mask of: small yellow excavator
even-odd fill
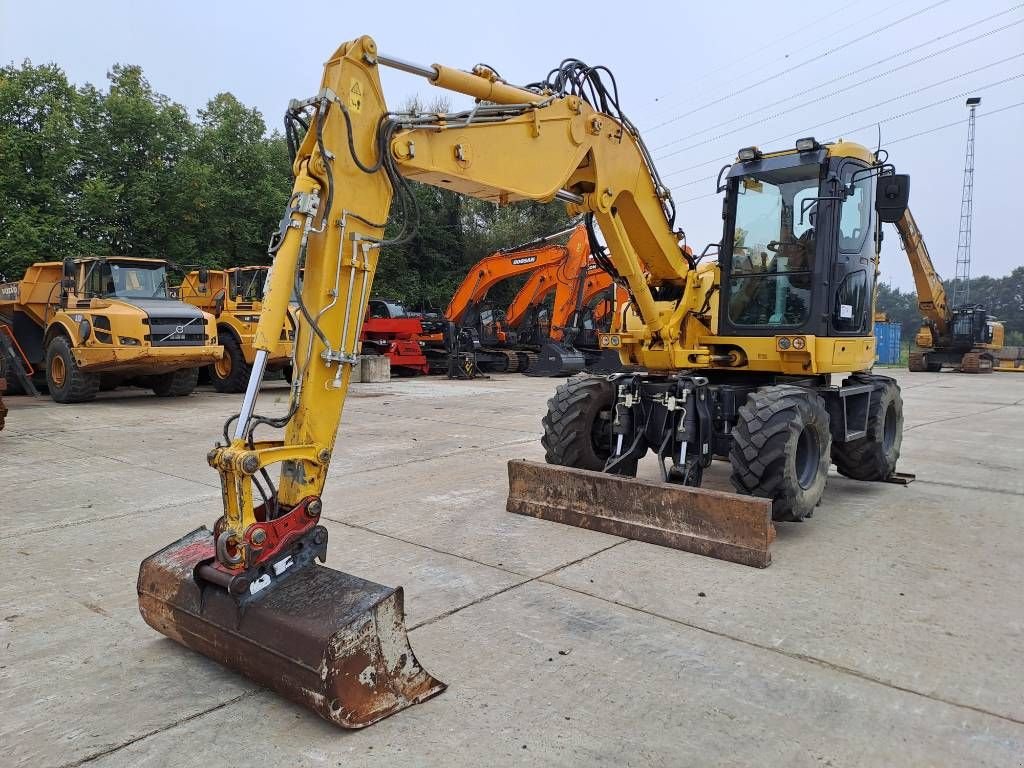
[[[211,530],[201,527],[142,562],[138,582],[140,613],[154,629],[284,694],[343,727],[360,728],[445,689],[417,660],[406,636],[401,592],[322,566],[328,544],[322,497],[378,258],[415,231],[416,203],[409,179],[497,203],[563,201],[572,216],[585,216],[591,253],[631,297],[614,332],[601,338],[633,370],[610,376],[575,376],[557,388],[543,419],[547,463],[510,461],[508,510],[627,535],[760,567],[768,565],[774,520],[799,521],[809,517],[823,497],[830,460],[850,478],[884,481],[893,477],[902,438],[902,402],[896,381],[869,373],[875,357],[872,298],[883,222],[898,222],[907,207],[910,179],[861,145],[800,139],[794,149],[769,153],[748,146],[720,177],[725,225],[716,263],[695,258],[685,247],[672,201],[638,132],[620,108],[619,94],[608,70],[568,58],[535,83],[513,86],[484,64],[466,72],[439,64],[425,66],[384,55],[369,36],[345,43],[328,59],[318,93],[289,105],[286,133],[294,154],[292,195],[270,250],[274,259],[253,344],[257,350],[240,412],[229,418],[207,460],[222,478],[223,506]],[[396,68],[477,100],[471,109],[447,114],[395,113],[387,107],[380,83],[380,67]],[[256,400],[269,353],[276,348],[295,288],[299,314],[290,400],[283,415],[259,415]],[[697,488],[714,456],[729,457],[736,494]],[[654,452],[666,483],[635,479],[639,459]],[[384,226],[394,200],[399,226],[386,238]]]
[[[945,289],[932,261],[923,237],[911,213],[908,209],[895,225],[911,266],[917,293],[919,309],[925,321],[914,338],[919,351],[910,353],[908,367],[911,372],[939,372],[946,366],[967,374],[991,373],[1001,365],[1001,353],[1004,349],[1004,326],[992,317],[985,308],[979,305],[949,306]]]

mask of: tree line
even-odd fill
[[[280,131],[270,131],[262,115],[229,93],[217,94],[193,118],[187,109],[154,89],[139,66],[115,65],[108,74],[105,90],[90,84],[75,87],[58,65],[25,63],[0,67],[0,274],[16,281],[33,262],[92,255],[127,255],[165,258],[178,264],[223,267],[268,263],[266,245],[282,214],[291,189],[291,169],[286,140]],[[427,186],[413,184],[420,210],[418,234],[410,242],[387,249],[381,256],[374,293],[418,307],[443,308],[472,263],[496,249],[518,244],[566,227],[564,205],[518,204],[501,208]]]
[[[1006,344],[1024,345],[1024,265],[1016,268],[1008,275],[998,278],[983,276],[970,279],[970,302],[985,307],[990,313],[1004,324],[1007,334]],[[912,340],[922,323],[922,317],[918,308],[916,292],[906,292],[883,283],[878,286],[877,309],[886,313],[889,321],[901,324],[903,344]],[[952,297],[952,281],[943,281],[948,297]]]
[[[132,255],[164,258],[180,264],[222,267],[268,263],[266,248],[270,233],[277,227],[291,188],[291,170],[286,141],[279,131],[270,131],[260,111],[245,105],[228,92],[215,95],[193,118],[186,108],[153,89],[139,66],[115,65],[108,74],[106,88],[73,85],[58,65],[25,63],[0,67],[0,273],[14,281],[32,262],[90,255]],[[470,266],[483,255],[565,228],[568,223],[563,205],[527,203],[501,207],[414,182],[420,212],[418,234],[408,242],[385,250],[379,264],[374,293],[418,307],[443,308]],[[1024,266],[1001,278],[979,277],[971,282],[972,299],[987,306],[1014,334],[1024,334]],[[911,337],[920,323],[915,294],[881,285],[878,306],[903,327],[904,339]],[[510,298],[508,284],[497,298]]]

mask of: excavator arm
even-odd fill
[[[709,295],[710,271],[697,278],[673,225],[673,205],[638,134],[617,108],[617,94],[602,82],[599,69],[568,59],[543,82],[524,88],[508,85],[483,65],[470,73],[435,64],[426,68],[381,55],[369,36],[342,45],[327,62],[317,95],[289,105],[287,138],[294,155],[292,194],[269,253],[274,257],[254,342],[257,353],[240,412],[224,424],[224,441],[209,452],[208,462],[220,474],[224,508],[212,531],[201,528],[142,562],[138,585],[140,609],[147,622],[164,634],[237,670],[345,727],[359,728],[439,692],[445,687],[419,666],[406,637],[401,593],[316,564],[326,558],[327,529],[320,524],[324,489],[380,251],[412,237],[417,202],[408,184],[410,179],[502,204],[523,200],[567,202],[568,211],[598,225],[608,245],[608,264],[629,288],[644,330],[628,338],[638,359],[649,349],[664,366],[685,358],[678,339]],[[472,110],[454,114],[397,114],[387,108],[378,72],[385,65],[423,76],[438,87],[478,99]],[[297,292],[298,319],[289,402],[283,415],[257,414],[256,400],[269,355],[280,339],[292,294]],[[401,225],[393,236],[384,234],[389,212]],[[256,435],[267,428],[284,430],[279,440]]]
[[[909,208],[907,208],[900,219],[895,224],[912,270],[918,299],[919,310],[940,337],[948,336],[951,315],[947,303],[946,293],[940,277],[934,267],[926,245]]]

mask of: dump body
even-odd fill
[[[0,286],[0,322],[7,323],[32,366],[42,371],[47,369],[47,349],[58,336],[66,339],[78,369],[89,374],[112,374],[126,378],[157,375],[205,365],[219,359],[221,352],[212,318],[194,307],[167,297],[166,286],[160,282],[165,263],[155,259],[82,259],[73,263],[74,276],[65,278],[62,262],[44,262],[31,265],[21,281]]]
[[[214,316],[218,335],[223,344],[226,333],[238,340],[245,362],[251,365],[255,357],[253,339],[262,309],[263,288],[268,267],[256,266],[221,270],[194,270],[187,275],[178,289],[178,296],[180,300]],[[294,331],[287,326],[282,330],[278,345],[268,356],[268,366],[273,369],[282,367],[290,362]],[[200,275],[207,278],[205,283],[200,281]]]

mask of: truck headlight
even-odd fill
[[[260,316],[258,315],[238,315],[238,320],[245,323],[250,324],[259,322]]]
[[[91,333],[91,325],[89,320],[83,318],[79,324],[79,331],[81,343],[86,343]]]
[[[119,342],[122,346],[140,346],[140,340],[130,337],[118,336]]]

